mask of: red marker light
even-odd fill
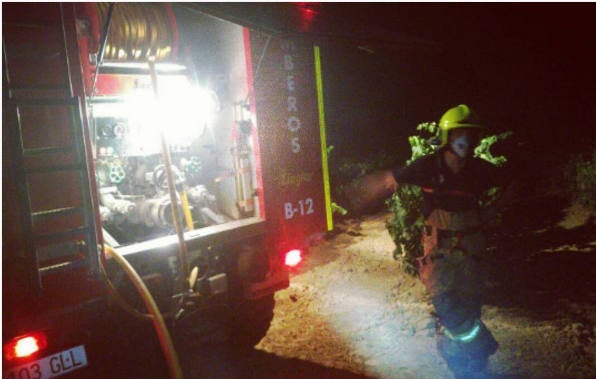
[[[35,333],[17,338],[4,345],[4,353],[6,360],[10,360],[20,358],[24,358],[30,356],[47,347],[47,339],[44,333]]]
[[[285,258],[285,265],[290,267],[294,267],[298,265],[302,260],[302,255],[301,251],[297,249],[293,249],[286,253]]]

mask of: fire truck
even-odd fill
[[[197,316],[217,309],[218,320],[230,333],[230,340],[252,347],[265,335],[273,315],[275,292],[288,287],[290,274],[306,250],[325,232],[332,229],[319,46],[302,40],[288,39],[211,15],[188,3],[2,3],[3,86],[2,118],[2,279],[3,377],[14,379],[82,375],[98,365],[90,339],[102,339],[96,325],[114,306],[154,325],[165,353],[171,347],[168,332],[202,323]]]

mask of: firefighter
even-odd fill
[[[492,187],[505,185],[505,177],[500,169],[488,162],[473,156],[475,146],[479,143],[483,128],[474,112],[466,105],[462,104],[446,111],[440,120],[440,148],[432,154],[420,158],[408,166],[395,169],[389,177],[389,184],[394,191],[400,183],[421,186],[424,200],[423,214],[424,220],[423,240],[424,254],[419,260],[419,273],[444,329],[444,334],[438,336],[437,344],[439,351],[454,373],[469,377],[464,373],[483,372],[490,355],[496,352],[499,345],[481,319],[482,294],[487,267],[484,259],[486,244],[479,204],[479,195]]]

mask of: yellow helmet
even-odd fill
[[[484,126],[480,124],[476,113],[470,109],[470,107],[464,104],[461,104],[448,110],[444,113],[439,122],[440,135],[441,139],[441,146],[445,146],[448,142],[449,132],[452,130],[462,128],[478,128],[483,130]]]

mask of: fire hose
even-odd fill
[[[133,311],[142,317],[151,319],[163,353],[166,360],[171,379],[182,379],[183,377],[179,359],[170,334],[159,309],[153,297],[138,274],[125,258],[114,249],[108,245],[104,245],[104,252],[106,253],[101,255],[101,270],[105,277],[108,285],[108,289],[119,303],[128,311]],[[109,279],[105,267],[105,260],[107,256],[112,257],[124,270],[132,282],[150,314],[147,315],[132,309],[119,295]],[[111,3],[109,7],[99,51],[99,58],[93,82],[93,86],[92,97],[94,92],[97,74],[102,63],[106,47],[115,4]],[[181,261],[182,277],[180,283],[183,288],[186,277],[185,245],[182,237],[181,239],[181,229],[177,217],[176,206],[174,206],[174,218],[179,239]],[[168,182],[173,205],[177,203],[172,193],[173,183],[169,161],[166,160],[166,168],[168,172]],[[155,70],[152,60],[150,66],[154,87],[157,96]]]
[[[171,379],[182,379],[183,377],[179,359],[170,334],[165,323],[161,313],[153,297],[138,274],[122,255],[108,245],[104,245],[106,256],[112,257],[124,270],[132,282],[143,301],[150,314],[151,319],[163,353],[166,359]]]

